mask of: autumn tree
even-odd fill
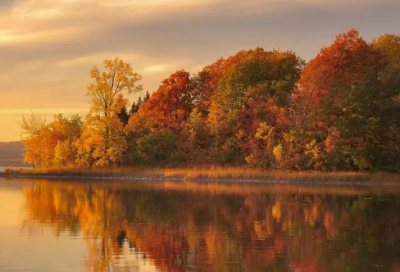
[[[381,62],[383,62],[383,68],[379,72],[378,77],[380,88],[378,99],[376,99],[379,104],[379,120],[383,128],[381,137],[381,146],[384,147],[380,156],[378,168],[387,171],[395,171],[400,169],[400,91],[400,35],[390,34],[385,34],[372,41],[372,46],[382,54]]]
[[[105,72],[101,72],[96,66],[91,69],[90,76],[93,82],[88,85],[86,95],[91,98],[92,101],[91,110],[94,114],[106,117],[112,115],[116,114],[122,105],[120,103],[120,96],[127,93],[129,94],[140,91],[142,90],[142,86],[136,83],[141,80],[141,76],[133,71],[131,65],[118,58],[105,60],[103,63],[106,70]]]
[[[194,103],[202,115],[207,116],[211,105],[212,97],[214,95],[218,81],[222,74],[222,66],[224,63],[224,59],[220,59],[212,64],[205,67],[195,76],[193,80],[194,84],[194,90],[193,95],[194,99]]]
[[[193,148],[199,147],[200,148],[206,148],[208,147],[206,143],[208,138],[209,138],[209,132],[207,128],[206,124],[201,112],[197,109],[199,108],[194,108],[191,113],[190,116],[189,120],[187,124],[189,131],[189,138],[193,145]]]
[[[192,96],[192,89],[190,75],[188,72],[181,70],[171,74],[169,78],[164,79],[156,92],[154,92],[150,98],[146,98],[144,103],[139,110],[139,114],[144,115],[154,124],[161,128],[170,127],[179,127],[181,122],[185,121],[188,118],[193,107]]]
[[[295,97],[297,106],[297,125],[309,133],[308,146],[313,145],[321,151],[324,151],[326,167],[353,170],[373,170],[392,163],[385,159],[385,136],[394,124],[395,118],[390,114],[395,114],[394,98],[398,92],[395,88],[391,88],[387,83],[393,84],[393,78],[385,82],[387,73],[384,55],[385,50],[378,50],[363,39],[355,29],[346,33],[338,35],[333,44],[321,50],[317,56],[307,65],[298,83],[298,90]],[[307,145],[305,145],[302,152],[306,152]],[[325,161],[320,157],[320,163]],[[388,115],[392,116],[388,119]]]
[[[123,153],[126,148],[126,141],[123,131],[123,125],[118,116],[122,108],[126,106],[126,100],[123,95],[139,91],[143,88],[136,83],[141,79],[141,76],[134,72],[129,64],[124,62],[118,58],[107,60],[104,61],[105,72],[101,72],[96,66],[91,70],[90,76],[94,83],[88,84],[87,94],[92,100],[91,110],[87,117],[83,129],[82,136],[78,143],[78,148],[80,159],[80,163],[90,166],[106,167],[112,164],[121,162]]]
[[[268,120],[269,126],[275,126],[285,112],[284,108],[288,109],[290,105],[291,92],[302,70],[303,61],[292,52],[266,51],[261,48],[247,51],[241,51],[235,56],[228,59],[231,63],[219,78],[211,103],[208,119],[208,123],[215,140],[215,146],[219,146],[232,158],[228,160],[237,160],[243,163],[246,156],[253,152],[257,141],[254,136],[260,123]]]
[[[170,141],[171,138],[176,142],[177,135],[182,141],[182,129],[186,127],[186,123],[193,108],[192,93],[192,81],[188,72],[181,70],[172,74],[167,78],[163,80],[157,91],[152,94],[151,96],[147,93],[144,99],[143,105],[140,106],[137,114],[132,115],[126,128],[128,139],[129,148],[133,153],[140,152],[143,159],[149,163],[154,159],[159,162],[159,157],[151,154],[160,153],[164,153],[164,150],[158,149],[163,147],[163,145],[158,144],[149,149],[150,145],[145,143],[153,143],[155,139]],[[132,158],[128,160],[130,161],[135,160]],[[131,155],[127,154],[127,157],[131,157]],[[171,132],[173,137],[170,137]],[[166,157],[160,155],[162,158]],[[171,155],[173,152],[169,152]]]
[[[243,50],[232,56],[218,59],[193,76],[187,71],[179,70],[163,80],[157,90],[140,97],[127,107],[127,94],[142,90],[138,82],[141,77],[132,71],[130,65],[117,58],[104,61],[104,72],[94,67],[90,74],[92,81],[88,86],[87,93],[93,103],[83,125],[79,118],[70,120],[58,115],[51,124],[34,115],[23,120],[24,142],[26,149],[25,160],[38,166],[69,165],[78,159],[81,165],[104,167],[114,164],[183,165],[188,163],[241,165],[246,163],[254,167],[303,170],[335,170],[400,171],[400,36],[393,34],[385,34],[369,42],[365,41],[355,29],[339,34],[331,45],[323,48],[307,65],[293,51],[265,50],[258,47],[252,50]]]
[[[294,54],[290,52],[269,51],[265,51],[261,48],[255,48],[257,49],[248,51],[246,57],[237,63],[222,76],[218,83],[215,96],[214,101],[222,106],[226,112],[246,106],[244,98],[248,88],[256,86],[259,84],[267,84],[265,91],[266,95],[277,95],[283,100],[281,104],[285,104],[292,89],[300,74],[302,66],[301,60]]]
[[[298,146],[290,151],[285,147],[285,152],[291,156],[295,153],[299,154],[304,159],[306,144],[315,141],[322,149],[341,152],[342,160],[337,167],[350,166],[356,164],[363,168],[365,164],[362,159],[364,155],[362,146],[368,143],[362,135],[364,133],[361,129],[368,120],[367,116],[361,116],[360,110],[366,113],[365,108],[366,104],[365,99],[371,99],[362,95],[366,83],[372,84],[373,74],[378,70],[377,61],[380,55],[362,39],[357,31],[351,29],[348,33],[339,34],[333,44],[321,50],[315,58],[307,65],[298,82],[298,88],[295,94],[296,106],[294,119],[296,127],[300,128],[296,134],[302,134],[302,147]],[[332,153],[327,152],[328,165],[333,163]],[[305,137],[304,131],[309,135]],[[350,139],[353,143],[348,142]]]
[[[41,167],[56,166],[65,166],[75,164],[77,155],[77,150],[75,146],[75,143],[81,134],[82,121],[80,115],[74,115],[68,119],[59,114],[54,117],[54,121],[50,123],[46,123],[45,119],[39,114],[32,114],[28,117],[24,117],[21,126],[23,130],[23,142],[26,152],[24,155],[24,160],[28,163]]]
[[[33,164],[34,167],[48,164],[52,157],[52,149],[47,140],[49,137],[49,130],[45,119],[39,114],[30,113],[32,114],[28,117],[23,116],[21,125],[22,131],[23,129],[22,140],[25,148],[24,161],[27,163]]]
[[[76,114],[67,119],[60,114],[55,116],[55,120],[50,124],[53,134],[58,131],[60,136],[55,147],[54,152],[54,164],[60,166],[67,166],[76,164],[77,156],[77,151],[76,142],[80,137],[82,133],[82,128],[83,124],[82,117]]]

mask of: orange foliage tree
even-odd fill
[[[192,94],[192,88],[190,74],[183,69],[172,74],[167,78],[163,80],[157,91],[153,93],[149,100],[139,109],[139,115],[144,115],[154,124],[161,128],[168,128],[179,127],[181,123],[187,120],[193,107]]]
[[[399,89],[389,87],[383,80],[387,65],[382,51],[362,39],[356,30],[351,30],[346,33],[338,35],[333,44],[321,50],[319,54],[307,65],[298,82],[298,88],[295,95],[297,110],[294,119],[294,125],[302,129],[300,133],[305,141],[301,141],[301,147],[294,152],[298,153],[302,149],[304,156],[308,152],[321,153],[316,155],[318,163],[313,166],[324,165],[328,168],[372,170],[388,164],[394,165],[384,158],[391,153],[386,148],[382,148],[387,140],[383,135],[399,122],[389,116],[398,112],[399,108],[393,102],[393,98],[399,93]],[[315,151],[306,151],[311,147]],[[394,83],[393,78],[389,82]]]
[[[53,122],[47,124],[44,118],[39,114],[32,114],[28,117],[24,117],[21,126],[23,130],[23,143],[25,147],[24,161],[38,167],[61,166],[73,165],[76,161],[77,151],[75,145],[81,134],[82,121],[80,116],[75,115],[68,119],[64,117],[60,114],[55,116]]]

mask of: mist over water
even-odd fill
[[[238,184],[159,182],[83,182],[36,180],[0,180],[0,271],[56,272],[61,271],[399,271],[400,264],[400,188],[375,188],[364,186],[331,187],[327,186],[261,185]]]

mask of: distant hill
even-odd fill
[[[24,147],[22,143],[22,142],[0,142],[0,167],[4,167],[11,166],[15,167],[24,166],[29,166],[25,164],[24,165],[23,160]]]

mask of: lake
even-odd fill
[[[12,272],[21,271],[41,272],[118,271],[304,271],[400,271],[400,189],[396,187],[338,186],[263,185],[180,182],[108,182],[97,181],[87,182],[35,180],[0,179],[0,271]]]

